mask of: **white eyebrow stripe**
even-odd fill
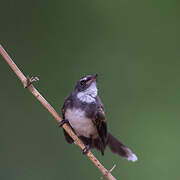
[[[84,78],[80,80],[87,80],[87,77]]]

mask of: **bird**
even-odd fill
[[[82,141],[85,145],[85,148],[83,150],[83,154],[87,154],[89,150],[94,148],[100,151],[103,156],[107,145],[112,152],[121,156],[129,161],[135,162],[138,158],[129,148],[122,143],[110,133],[109,133],[108,129],[107,122],[104,110],[104,106],[101,101],[100,97],[98,95],[97,81],[98,75],[95,75],[88,75],[84,76],[79,80],[77,82],[72,92],[65,100],[63,105],[61,109],[62,113],[62,120],[59,125],[60,128],[66,123],[71,127],[73,131]],[[68,133],[63,129],[66,141],[70,144],[75,143]]]

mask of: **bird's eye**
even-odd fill
[[[81,80],[80,82],[81,86],[84,86],[86,82],[85,80]]]

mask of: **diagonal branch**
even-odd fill
[[[16,65],[8,54],[0,44],[0,53],[8,64],[18,77],[22,83],[24,87],[28,89],[35,97],[35,98],[39,100],[42,105],[47,109],[56,120],[58,123],[62,121],[62,119],[55,110],[46,100],[31,83],[34,79],[33,80],[26,77],[25,76]],[[116,178],[112,176],[111,171],[111,170],[109,171],[100,163],[92,153],[90,150],[86,155],[88,155],[87,156],[99,170],[106,179],[111,180],[116,180]],[[73,139],[79,147],[83,150],[85,147],[85,146],[82,142],[75,134],[67,124],[64,124],[63,127],[66,131]],[[37,78],[36,80],[38,80]]]

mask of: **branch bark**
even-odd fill
[[[59,115],[55,110],[46,100],[30,82],[29,84],[29,78],[26,77],[17,66],[2,46],[1,44],[0,47],[0,53],[11,68],[15,73],[22,83],[25,88],[26,86],[28,90],[33,94],[35,98],[39,100],[42,105],[47,109],[56,120],[58,123],[61,122],[62,118]],[[86,155],[99,170],[102,173],[103,177],[109,180],[116,180],[116,178],[112,176],[111,171],[107,170],[98,160],[92,153],[90,150]],[[82,142],[75,134],[67,124],[64,124],[63,127],[66,131],[73,139],[79,147],[83,150],[85,147],[85,146]]]

